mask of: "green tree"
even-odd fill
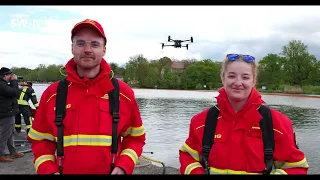
[[[287,75],[289,78],[289,83],[292,85],[303,85],[306,81],[308,79],[309,73],[312,69],[314,58],[315,57],[309,54],[307,45],[298,40],[293,40],[291,41],[290,41],[288,45],[287,45],[282,48],[282,52],[280,54],[284,56],[286,60],[285,67]]]
[[[258,78],[259,86],[263,85],[267,85],[269,89],[278,89],[281,84],[285,83],[286,78],[285,75],[284,67],[285,63],[286,62],[284,57],[280,57],[279,55],[275,54],[268,54],[268,55],[259,61],[258,72]]]

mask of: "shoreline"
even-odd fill
[[[262,94],[260,95],[265,95],[282,96],[296,97],[307,98],[320,98],[320,94],[308,94],[294,93],[270,92],[264,92],[258,91]],[[146,90],[163,91],[178,91],[195,92],[213,92],[218,93],[218,90],[189,90],[171,89],[165,89],[143,88],[136,88],[134,87],[131,89],[136,90]],[[42,84],[33,84],[36,85],[50,85],[49,84],[44,84],[46,83]]]
[[[318,94],[306,94],[292,93],[270,92],[263,92],[259,91],[261,95],[265,95],[282,96],[288,96],[295,97],[312,98],[320,98],[320,95]],[[133,88],[131,89],[144,90],[156,90],[173,91],[181,91],[198,92],[214,92],[218,93],[218,90],[187,90],[171,89],[159,89],[137,88]]]

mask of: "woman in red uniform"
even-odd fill
[[[262,132],[260,128],[259,123],[262,118],[257,109],[264,103],[259,92],[255,88],[257,80],[257,67],[255,63],[255,58],[249,55],[228,54],[222,65],[221,76],[223,87],[219,90],[219,94],[216,98],[219,111],[213,144],[208,157],[208,168],[210,174],[256,174],[264,173],[266,166],[264,159],[264,144],[262,138]],[[273,126],[274,138],[273,166],[271,174],[307,174],[309,167],[304,154],[296,145],[292,124],[290,119],[280,112],[270,108]],[[201,163],[202,145],[204,126],[209,109],[207,109],[193,116],[190,123],[189,135],[185,142],[179,151],[180,169],[180,174],[204,174],[205,171]]]

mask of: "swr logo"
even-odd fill
[[[66,107],[66,109],[71,108],[71,104],[67,104]],[[54,107],[54,110],[56,110],[56,107]]]
[[[218,139],[222,137],[222,135],[220,134],[216,134],[214,137]]]

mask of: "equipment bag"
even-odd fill
[[[62,122],[66,114],[66,102],[68,90],[68,82],[65,77],[64,79],[60,80],[59,84],[58,85],[56,97],[56,114],[55,123],[58,129],[57,146],[57,157],[60,175],[63,171],[62,168],[62,160],[64,156],[63,149],[63,135],[64,137],[63,130],[63,124]],[[115,89],[112,90],[108,93],[109,99],[110,112],[113,119],[112,124],[112,139],[111,150],[112,160],[110,172],[111,173],[114,168],[114,161],[117,154],[118,144],[118,139],[117,126],[120,118],[119,113],[119,86],[118,81],[116,78],[112,78],[111,80]]]
[[[261,105],[258,111],[263,117],[263,118],[260,122],[260,128],[262,132],[262,136],[264,147],[264,159],[266,166],[264,174],[265,174],[269,175],[272,170],[273,162],[274,142],[274,138],[272,118],[270,110],[267,106],[263,105]],[[207,115],[204,130],[202,144],[202,150],[201,163],[204,168],[205,172],[205,174],[209,175],[210,173],[210,167],[208,161],[209,154],[211,149],[214,142],[214,138],[219,112],[217,105],[210,108]]]

